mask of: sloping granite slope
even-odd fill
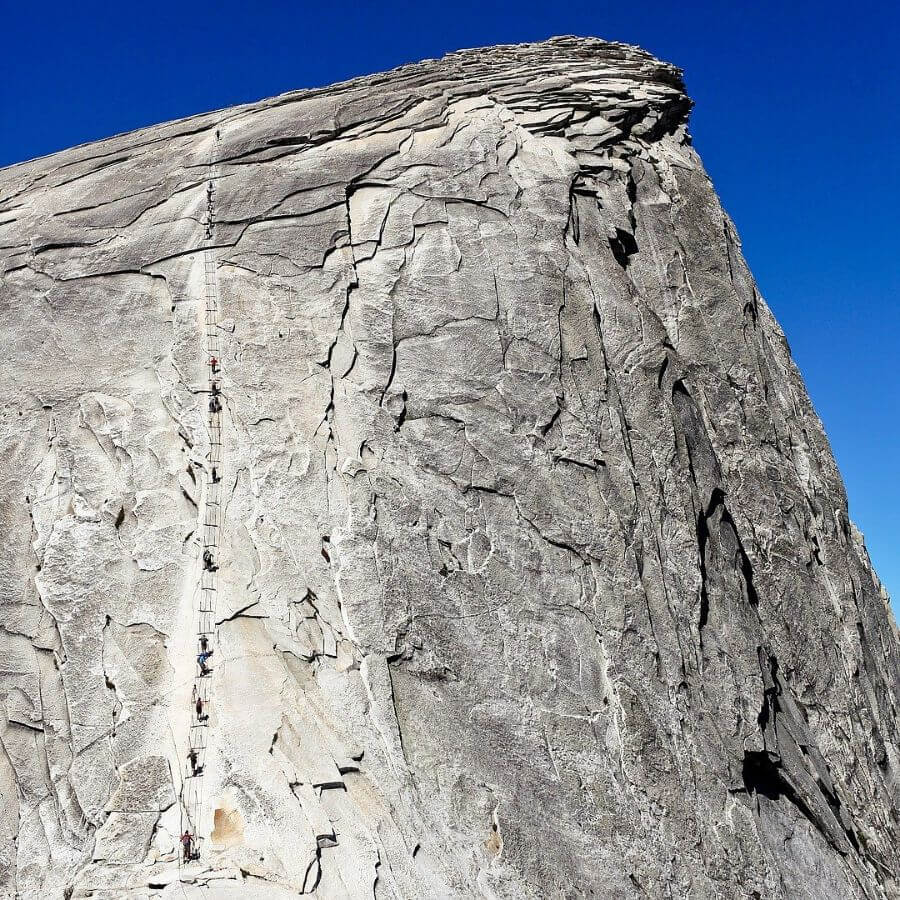
[[[678,70],[631,46],[561,37],[545,43],[467,51],[358,80],[145,129],[0,171],[0,518],[0,697],[0,896],[30,898],[475,898],[888,898],[898,893],[898,635],[884,595],[851,522],[840,476],[780,329],[761,298],[685,128],[690,105]],[[204,526],[215,490],[222,494],[203,775],[189,778]],[[211,428],[206,253],[213,262],[222,408]],[[188,827],[198,838],[199,858],[180,866],[178,836]],[[210,460],[220,439],[223,459],[213,481]]]

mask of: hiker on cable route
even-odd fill
[[[193,857],[193,837],[189,830],[185,830],[180,839],[183,850],[183,861],[186,862],[190,861]]]
[[[198,756],[196,748],[191,748],[187,755],[192,770],[191,774],[196,777],[203,772],[203,764],[198,765]]]
[[[205,676],[209,674],[210,670],[206,663],[209,658],[213,655],[213,651],[204,651],[197,656],[197,661],[200,668],[200,672],[201,676]]]
[[[204,567],[207,571],[214,572],[219,568],[214,563],[213,557],[211,552],[208,548],[203,551],[203,563]]]

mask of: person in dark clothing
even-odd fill
[[[183,861],[186,862],[190,861],[193,857],[193,837],[191,833],[186,830],[181,837],[180,840],[183,850]]]
[[[212,554],[210,550],[207,549],[203,551],[203,563],[204,567],[207,571],[214,572],[219,568],[214,563]]]
[[[200,635],[199,640],[199,644],[201,653],[208,651],[208,639],[206,635]]]
[[[202,773],[203,769],[203,765],[198,765],[198,756],[196,748],[191,748],[187,754],[189,762],[191,766],[192,776],[196,776]]]
[[[211,474],[212,479],[212,483],[218,483],[220,480],[216,467],[213,466]]]
[[[204,703],[201,697],[197,696],[195,704],[195,708],[198,722],[204,722],[208,720],[209,716],[203,712],[204,708]]]
[[[219,366],[218,359],[215,357],[211,357],[209,364],[213,373],[218,372]]]

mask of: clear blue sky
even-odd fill
[[[3,50],[0,56],[0,166],[148,124],[383,69],[463,47],[541,39],[558,33],[584,34],[635,43],[684,68],[689,91],[697,103],[691,123],[696,145],[741,236],[752,270],[786,332],[817,409],[823,419],[849,491],[851,515],[864,532],[875,565],[895,600],[900,600],[900,566],[895,553],[900,532],[900,353],[900,253],[900,12],[893,2],[725,2],[618,0],[496,3],[468,1],[358,4],[333,2],[175,3],[9,2],[3,5]]]

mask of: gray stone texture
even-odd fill
[[[441,898],[882,898],[898,896],[898,634],[884,594],[849,516],[841,478],[781,331],[759,293],[686,130],[690,106],[679,71],[632,46],[561,37],[541,44],[467,51],[374,76],[145,129],[0,170],[0,359],[1,719],[0,897],[7,898]],[[213,247],[221,304],[224,508],[199,861],[178,866],[200,562],[198,521],[208,450],[202,247]],[[205,240],[206,183],[216,179],[214,237]]]

